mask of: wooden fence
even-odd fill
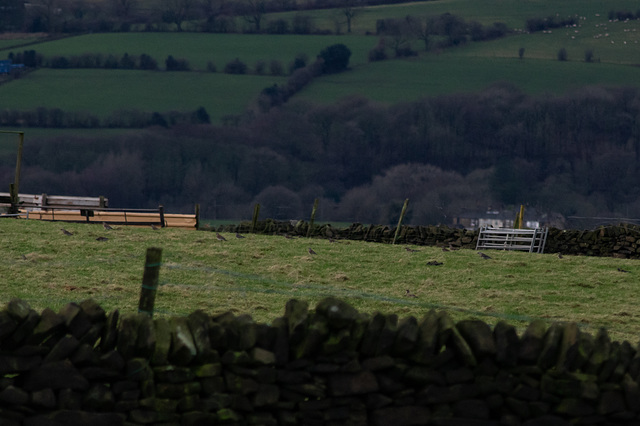
[[[124,226],[144,226],[175,227],[189,229],[199,229],[199,210],[198,205],[194,214],[168,214],[164,212],[164,208],[160,206],[156,209],[122,209],[108,208],[108,199],[102,196],[97,197],[56,196],[25,194],[19,195],[18,215],[27,219],[38,220],[71,222],[102,223]],[[0,206],[10,207],[6,202],[11,199],[8,193],[0,193]]]

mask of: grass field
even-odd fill
[[[104,55],[112,54],[120,57],[125,53],[138,56],[144,53],[155,59],[160,67],[164,68],[166,58],[171,55],[175,58],[186,59],[194,70],[206,71],[208,61],[213,62],[221,73],[226,64],[237,58],[244,62],[252,71],[257,61],[262,60],[269,64],[271,60],[279,60],[286,69],[299,53],[306,54],[312,61],[325,47],[338,43],[344,43],[352,52],[351,64],[360,64],[366,62],[368,51],[375,46],[376,38],[361,36],[322,36],[318,35],[300,36],[192,33],[146,33],[106,33],[82,35],[49,42],[38,45],[35,49],[46,57],[57,55],[64,56],[80,55],[84,53],[100,53]]]
[[[479,318],[491,324],[504,319],[522,329],[533,317],[552,321],[575,321],[592,334],[605,325],[614,339],[637,343],[640,330],[640,317],[636,312],[640,297],[636,290],[640,265],[638,261],[607,258],[565,256],[562,260],[554,255],[490,251],[491,260],[484,260],[473,250],[443,251],[436,247],[415,247],[416,252],[406,251],[405,246],[348,241],[331,242],[323,240],[247,234],[243,240],[226,233],[227,242],[217,240],[215,233],[170,229],[120,228],[106,232],[101,225],[69,224],[6,219],[0,221],[0,243],[3,247],[3,261],[0,265],[0,303],[4,304],[14,297],[24,298],[38,312],[47,307],[57,310],[66,303],[94,298],[108,311],[136,312],[147,247],[163,248],[160,287],[156,300],[156,315],[184,315],[200,308],[211,314],[229,311],[250,314],[258,322],[268,322],[283,314],[286,301],[295,298],[308,301],[312,308],[322,298],[331,295],[343,298],[363,312],[380,312],[419,317],[432,308],[447,309],[456,319]],[[67,237],[59,230],[63,226],[75,234]],[[426,264],[434,260],[444,263],[438,267]],[[405,297],[406,289],[415,294],[415,298]],[[307,254],[310,246],[318,255]],[[96,241],[97,237],[107,237],[108,241]]]
[[[301,91],[295,98],[330,103],[349,95],[361,95],[373,100],[385,103],[392,103],[413,100],[428,96],[456,93],[479,91],[498,82],[509,82],[530,94],[540,94],[544,93],[561,94],[587,85],[636,86],[640,83],[640,69],[635,67],[598,63],[588,64],[577,62],[544,61],[539,59],[495,58],[465,56],[454,53],[414,60],[390,61],[376,63],[350,72],[323,77]]]
[[[526,1],[492,0],[480,3],[469,0],[440,0],[362,8],[353,22],[353,34],[317,36],[181,33],[127,33],[87,34],[29,46],[47,57],[58,55],[71,56],[86,53],[150,55],[163,67],[168,55],[187,60],[195,72],[149,72],[113,70],[39,70],[19,80],[0,86],[3,109],[31,109],[41,106],[76,111],[85,110],[102,117],[121,108],[163,112],[173,110],[192,111],[203,105],[216,124],[224,115],[240,113],[263,88],[284,82],[286,77],[258,76],[253,75],[231,76],[221,72],[225,64],[237,58],[247,64],[251,73],[258,61],[279,60],[286,70],[297,54],[306,54],[311,61],[324,47],[342,42],[351,50],[350,71],[317,79],[294,98],[330,103],[345,96],[356,94],[386,103],[409,101],[432,95],[481,90],[497,82],[507,81],[532,94],[561,94],[582,86],[595,85],[638,86],[640,82],[640,20],[625,22],[608,21],[609,10],[637,12],[637,3],[629,0],[618,1],[613,5],[598,0],[553,2],[549,0]],[[437,15],[446,12],[455,13],[467,21],[476,20],[484,24],[503,22],[512,28],[522,30],[527,18],[553,16],[576,16],[580,18],[577,27],[558,29],[546,33],[520,34],[489,42],[471,43],[459,48],[421,53],[418,58],[369,63],[366,56],[378,41],[378,37],[363,35],[375,32],[375,22],[382,18]],[[312,16],[316,27],[335,31],[339,13],[333,9],[300,12]],[[265,15],[265,21],[291,17],[293,13]],[[9,51],[11,40],[0,40],[0,53]],[[561,48],[566,49],[568,61],[558,62],[557,55]],[[215,64],[219,73],[205,73],[208,62]],[[586,50],[593,52],[593,63],[584,62]],[[423,47],[416,40],[412,48],[419,50]],[[524,47],[523,60],[517,53]]]
[[[38,106],[74,111],[88,111],[103,118],[116,110],[132,110],[165,112],[173,110],[182,111],[194,111],[202,105],[215,121],[227,114],[239,114],[243,111],[248,101],[257,95],[264,88],[287,81],[285,77],[263,76],[241,76],[226,74],[200,73],[189,73],[188,78],[178,72],[172,73],[128,70],[77,69],[73,70],[41,69],[30,74],[29,78],[20,80],[1,88],[4,107],[26,110]],[[48,93],[43,98],[42,93]]]
[[[352,23],[352,32],[356,34],[364,34],[368,32],[375,32],[377,19],[394,18],[403,18],[409,15],[417,17],[438,15],[444,13],[449,13],[461,16],[467,21],[475,20],[485,25],[490,25],[496,22],[504,22],[509,28],[522,29],[527,19],[539,17],[558,16],[577,16],[595,17],[599,15],[606,19],[610,10],[621,11],[626,10],[635,13],[639,7],[636,0],[618,0],[614,3],[610,3],[599,0],[564,0],[560,2],[549,0],[529,0],[525,1],[501,0],[487,0],[482,2],[466,0],[438,0],[367,7],[360,9]],[[314,23],[317,28],[335,31],[336,27],[335,20],[345,20],[339,11],[329,9],[300,12],[314,17]],[[287,19],[298,12],[289,12],[265,15],[267,20],[271,20],[280,18]],[[346,33],[346,25],[342,24],[342,31]]]

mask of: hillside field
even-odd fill
[[[481,6],[469,0],[443,0],[362,8],[353,20],[353,34],[320,36],[183,33],[117,33],[80,35],[16,48],[17,52],[32,48],[46,57],[81,55],[85,53],[151,55],[163,69],[165,59],[170,55],[189,62],[193,71],[168,73],[115,70],[57,70],[43,69],[0,87],[4,109],[31,109],[41,106],[76,111],[86,111],[102,117],[115,110],[130,109],[163,112],[174,110],[192,111],[203,105],[216,124],[226,115],[241,113],[263,89],[286,81],[286,76],[253,76],[257,62],[264,61],[268,65],[273,60],[280,61],[286,71],[297,55],[303,54],[311,61],[324,47],[343,42],[351,51],[350,70],[344,73],[318,78],[294,98],[330,103],[347,95],[358,95],[387,103],[415,100],[425,96],[481,90],[497,82],[507,81],[532,94],[561,94],[579,87],[598,84],[636,87],[640,81],[639,21],[618,22],[608,20],[608,11],[637,10],[634,2],[622,1],[613,6],[598,1],[536,2],[492,1]],[[368,52],[378,43],[379,37],[373,35],[376,21],[383,18],[436,15],[447,12],[456,14],[468,22],[476,20],[486,25],[501,21],[521,32],[528,18],[579,16],[579,25],[535,34],[520,33],[490,42],[472,42],[457,48],[424,52],[420,41],[413,41],[412,47],[421,54],[415,58],[368,63]],[[336,31],[337,10],[310,10],[299,13],[312,16],[316,27]],[[248,65],[249,75],[231,76],[222,72],[225,65],[236,58]],[[266,15],[265,20],[290,19],[294,12]],[[0,55],[12,51],[11,40],[1,40]],[[559,62],[556,55],[562,47],[567,51],[567,61]],[[584,62],[586,51],[592,52],[593,63]],[[207,72],[208,63],[214,63],[217,73]],[[525,53],[519,58],[521,47]]]
[[[414,253],[401,244],[393,245],[341,240],[337,241],[248,234],[242,239],[225,232],[226,241],[218,241],[215,232],[122,227],[106,232],[101,225],[58,223],[5,219],[0,222],[0,243],[4,248],[4,260],[0,266],[0,303],[5,304],[13,297],[23,298],[38,312],[47,307],[57,310],[67,303],[93,298],[107,311],[136,312],[147,247],[163,248],[159,290],[156,299],[156,315],[185,315],[197,309],[212,313],[231,311],[237,314],[249,314],[258,322],[269,322],[283,314],[286,301],[293,298],[309,301],[311,307],[328,295],[341,297],[363,312],[397,313],[400,318],[411,315],[419,318],[430,309],[447,309],[455,319],[479,318],[491,324],[504,320],[519,327],[520,331],[535,317],[548,321],[574,321],[593,336],[604,325],[613,339],[637,343],[640,330],[640,318],[636,312],[640,297],[637,292],[638,261],[607,258],[564,256],[561,260],[556,255],[487,251],[492,259],[484,260],[473,250],[444,251],[437,247],[413,247]],[[74,234],[68,237],[61,232],[62,226]],[[427,265],[432,261],[443,262],[440,266]],[[407,289],[417,297],[406,297]],[[107,237],[108,241],[97,241],[97,237]],[[308,254],[310,247],[318,254]]]

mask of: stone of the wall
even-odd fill
[[[429,311],[421,318],[361,313],[340,299],[326,298],[311,311],[306,302],[291,300],[285,305],[284,314],[270,325],[256,323],[248,316],[229,313],[212,316],[198,310],[187,317],[151,319],[142,314],[106,314],[93,300],[68,304],[57,313],[49,309],[37,314],[26,302],[14,298],[0,313],[0,424],[10,426],[151,425],[175,426],[224,425],[569,425],[575,424],[640,425],[640,351],[629,343],[612,341],[604,328],[594,336],[583,332],[574,324],[546,323],[537,319],[519,336],[514,327],[502,321],[492,327],[478,319],[455,322],[446,312]]]
[[[622,258],[640,258],[640,226],[629,224],[603,227],[595,230],[565,230],[549,228],[545,249],[545,253],[558,253],[574,255],[600,256]],[[479,232],[444,226],[403,226],[397,240],[398,244],[405,244],[458,248],[475,249]],[[383,225],[365,225],[356,223],[346,228],[334,228],[329,224],[314,227],[310,235],[317,238],[359,240],[373,242],[392,243],[397,228]],[[306,236],[309,224],[303,221],[276,221],[269,219],[258,222],[254,232],[261,234],[295,236]],[[252,223],[243,222],[238,225],[224,225],[212,230],[219,232],[250,232]]]

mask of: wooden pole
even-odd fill
[[[24,132],[18,132],[19,137],[19,141],[17,157],[16,164],[15,177],[14,181],[16,194],[19,194],[19,190],[21,174],[21,161],[23,153],[24,136]]]
[[[406,213],[406,211],[408,207],[409,199],[407,199],[409,198],[405,199],[403,207],[400,216],[392,244],[395,244],[399,234],[402,225],[403,219]]]
[[[259,203],[254,206],[253,218],[252,216],[251,234],[255,232],[256,225],[258,220],[260,208],[260,204]]]
[[[166,226],[165,222],[164,213],[164,209],[163,205],[159,205],[159,213],[161,225],[161,227],[165,227]],[[125,214],[125,219],[126,217],[126,212]]]
[[[153,317],[154,306],[159,280],[159,271],[161,264],[162,248],[147,248],[145,266],[140,296],[138,312],[147,314],[149,317]]]
[[[15,183],[10,183],[9,188],[10,201],[11,205],[9,211],[10,214],[17,214],[18,212],[18,208],[19,198],[17,189]]]
[[[309,238],[314,225],[315,217],[319,202],[320,201],[316,198],[313,205],[309,226],[307,232],[306,237]]]
[[[195,226],[196,230],[199,230],[200,228],[200,204],[195,204],[195,222],[196,220]]]
[[[19,188],[21,172],[21,161],[23,152],[24,136],[24,131],[6,131],[0,130],[0,133],[11,133],[18,134],[19,138],[18,150],[17,155],[14,182],[10,184],[9,192],[11,203],[10,213],[18,213],[19,195]]]

